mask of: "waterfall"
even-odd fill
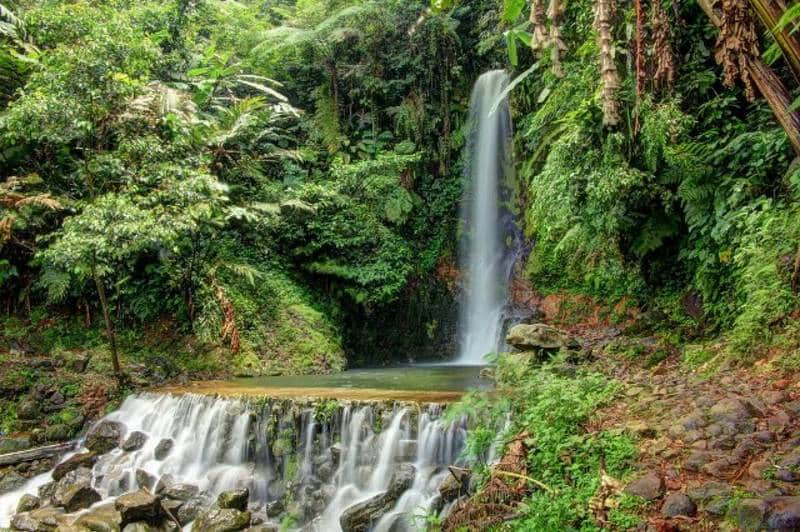
[[[466,436],[465,420],[448,422],[443,419],[443,406],[435,404],[343,401],[335,404],[307,399],[225,398],[190,394],[180,395],[145,393],[128,397],[118,409],[100,421],[117,421],[124,425],[123,443],[134,433],[141,443],[127,452],[123,445],[101,456],[92,469],[92,485],[105,501],[139,488],[177,483],[195,486],[203,506],[210,506],[221,491],[245,487],[250,489],[250,509],[275,525],[290,516],[297,529],[323,531],[341,530],[340,521],[349,509],[396,490],[395,479],[405,470],[405,482],[389,503],[388,510],[376,517],[370,528],[383,531],[422,530],[425,524],[413,521],[416,513],[437,507],[439,486],[450,464],[458,464]],[[49,473],[31,479],[21,490],[0,497],[0,527],[7,526],[19,498],[25,493],[33,494],[53,479]]]
[[[502,195],[503,179],[509,166],[510,152],[511,122],[507,99],[497,102],[508,84],[508,75],[500,69],[482,74],[476,82],[471,97],[468,127],[469,133],[466,149],[466,186],[461,208],[464,231],[460,256],[460,268],[466,277],[465,297],[459,323],[459,353],[456,364],[477,365],[484,363],[484,356],[500,347],[506,287],[509,270],[504,259]]]

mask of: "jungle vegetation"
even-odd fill
[[[108,347],[114,373],[122,378],[125,358],[136,356],[136,338],[160,330],[182,338],[196,352],[213,350],[231,373],[336,371],[348,364],[376,364],[415,355],[448,355],[457,293],[458,205],[461,196],[464,123],[471,84],[485,69],[506,67],[514,79],[508,91],[514,117],[516,171],[512,209],[533,247],[519,275],[539,293],[582,293],[609,307],[620,303],[637,308],[645,326],[678,331],[683,342],[711,343],[735,360],[750,360],[773,345],[794,344],[800,257],[799,179],[793,162],[800,146],[796,104],[800,59],[793,12],[772,1],[561,0],[435,0],[168,0],[3,0],[0,15],[0,291],[6,336],[22,343],[55,321],[90,331]]]

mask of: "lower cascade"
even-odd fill
[[[140,519],[167,529],[202,530],[236,530],[258,525],[258,530],[355,531],[397,531],[425,529],[425,514],[443,509],[455,496],[440,488],[454,478],[447,466],[459,465],[467,431],[464,419],[446,420],[444,405],[370,401],[364,402],[300,399],[238,399],[189,394],[181,395],[146,393],[128,397],[118,410],[101,419],[53,471],[32,478],[19,490],[0,497],[0,525],[22,530],[94,530],[104,522],[114,530]],[[147,497],[160,507],[144,512]]]

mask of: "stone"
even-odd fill
[[[540,324],[521,324],[513,326],[508,332],[506,339],[507,343],[517,349],[523,351],[538,350],[575,349],[580,348],[580,343],[568,333],[547,325],[539,323]]]
[[[444,503],[450,502],[468,493],[471,474],[467,471],[450,468],[450,473],[445,476],[439,487],[439,494]]]
[[[654,500],[660,497],[663,493],[664,486],[662,477],[655,472],[650,472],[632,481],[625,489],[625,493],[639,497],[646,500]]]
[[[79,357],[67,361],[66,367],[70,372],[75,373],[81,373],[85,372],[89,362],[89,357]]]
[[[137,468],[135,472],[135,478],[138,488],[144,488],[151,489],[155,484],[156,480],[154,476],[143,469]]]
[[[234,509],[242,511],[246,510],[249,498],[249,491],[246,487],[241,489],[225,491],[219,494],[217,501],[218,507],[225,509]]]
[[[779,462],[777,471],[776,472],[776,478],[786,482],[796,482],[800,481],[800,451],[794,451],[787,455]]]
[[[10,492],[20,488],[24,485],[27,479],[14,469],[10,469],[0,477],[0,494]]]
[[[161,440],[160,440],[156,447],[155,446],[154,455],[156,460],[162,460],[168,456],[172,449],[174,445],[173,439],[166,438]]]
[[[140,431],[133,431],[125,440],[121,446],[122,449],[127,452],[132,452],[141,449],[147,441],[147,435]]]
[[[342,447],[341,443],[337,442],[330,446],[331,457],[334,467],[338,467],[341,458],[342,452]]]
[[[412,461],[416,458],[417,452],[417,441],[408,439],[401,439],[398,443],[398,454],[397,459],[400,461]]]
[[[349,507],[340,515],[340,524],[343,530],[350,532],[367,532],[385,514],[390,511],[402,493],[412,485],[415,468],[410,464],[401,464],[394,473],[388,489],[385,491]]]
[[[205,506],[205,501],[200,498],[194,498],[185,502],[179,509],[176,515],[175,515],[181,524],[183,526],[195,520]]]
[[[734,526],[744,532],[757,531],[762,529],[764,520],[767,510],[767,503],[761,499],[743,499],[734,504],[730,505],[727,516]]]
[[[687,469],[693,471],[698,471],[707,464],[716,460],[718,456],[717,454],[704,451],[695,451],[687,458],[683,465]]]
[[[715,498],[726,497],[731,494],[733,489],[731,485],[724,483],[713,481],[709,481],[695,487],[690,488],[687,490],[687,494],[695,503],[704,504]]]
[[[800,497],[778,497],[768,500],[768,508],[766,522],[767,528],[775,530],[796,530],[800,529]]]
[[[156,494],[160,494],[163,490],[177,483],[175,479],[172,474],[168,473],[161,476],[155,484],[155,486],[153,490]]]
[[[747,421],[752,417],[750,411],[745,403],[738,399],[734,398],[728,398],[718,401],[709,411],[709,417],[714,421],[722,423],[728,422],[737,424]]]
[[[84,444],[86,448],[99,454],[104,454],[116,448],[120,445],[121,436],[125,427],[120,422],[106,420],[99,423],[92,428],[86,436]]]
[[[141,521],[154,524],[158,522],[161,516],[161,509],[158,498],[146,490],[141,489],[134,492],[125,494],[117,498],[115,502],[115,509],[120,513],[122,525],[134,522]]]
[[[24,494],[18,502],[16,510],[17,513],[29,512],[36,509],[40,507],[41,501],[37,496],[30,494]]]
[[[236,532],[248,528],[250,524],[251,514],[246,511],[242,511],[231,508],[225,508],[213,507],[198,516],[195,521],[192,528],[193,532]]]
[[[281,529],[278,525],[267,523],[263,523],[258,525],[247,528],[245,532],[277,532]]]
[[[59,519],[63,513],[60,509],[51,508],[43,508],[29,512],[19,513],[13,516],[11,523],[12,529],[28,532],[45,532],[54,531],[59,528]]]
[[[176,483],[162,490],[161,495],[164,497],[176,500],[187,501],[198,495],[199,491],[198,487],[194,485],[185,483]]]
[[[77,528],[82,531],[88,530],[94,532],[120,532],[121,517],[114,507],[113,502],[95,506],[78,518],[74,523]]]
[[[40,403],[32,398],[28,398],[21,401],[17,406],[17,417],[21,420],[35,420],[41,415]]]
[[[153,527],[149,524],[144,522],[136,522],[134,523],[130,523],[124,526],[121,532],[157,532],[157,529]]]
[[[676,517],[681,516],[692,517],[696,512],[697,508],[695,504],[686,494],[677,492],[678,493],[672,493],[667,496],[662,506],[662,514],[666,517]]]
[[[86,452],[84,453],[77,453],[66,460],[58,464],[54,469],[52,475],[54,480],[59,481],[70,472],[82,467],[89,469],[93,467],[97,460],[97,454],[93,452]]]
[[[265,510],[268,517],[273,518],[278,516],[284,512],[285,508],[281,500],[276,500],[270,502],[266,504]]]
[[[100,494],[86,482],[80,482],[75,484],[71,484],[56,492],[56,499],[58,506],[62,506],[68,514],[87,508],[101,500]]]
[[[57,442],[66,441],[70,439],[72,435],[72,429],[64,424],[57,424],[46,427],[44,435],[47,442]]]

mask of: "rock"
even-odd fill
[[[161,516],[161,509],[158,498],[143,488],[134,492],[125,494],[117,498],[115,502],[115,509],[120,513],[122,525],[134,522],[141,521],[153,524],[158,522]]]
[[[101,500],[101,495],[87,482],[81,481],[74,484],[69,484],[62,488],[57,488],[54,498],[57,505],[63,507],[67,513],[72,513],[89,507],[95,503]]]
[[[33,447],[33,443],[31,439],[30,435],[24,435],[20,436],[12,436],[0,437],[0,454],[10,453],[29,449]]]
[[[686,494],[680,493],[671,493],[666,498],[662,506],[662,514],[666,517],[674,517],[681,516],[692,517],[696,512],[696,506]]]
[[[18,513],[29,512],[36,509],[40,507],[41,501],[37,496],[30,494],[24,494],[20,499],[17,505],[16,512]]]
[[[219,494],[217,501],[218,506],[223,509],[234,509],[242,511],[246,510],[249,498],[249,491],[246,487],[241,489],[226,491]]]
[[[27,479],[15,470],[11,469],[0,477],[0,494],[10,492],[20,488],[24,485]]]
[[[59,517],[64,514],[61,510],[52,507],[35,510],[30,512],[16,514],[11,520],[12,529],[28,532],[45,532],[54,531],[59,528]]]
[[[108,504],[99,505],[92,508],[86,513],[80,516],[74,523],[78,530],[83,531],[87,530],[95,532],[120,532],[121,517],[114,507],[114,503],[106,503]]]
[[[727,514],[728,519],[739,529],[745,532],[762,530],[763,526],[763,522],[767,511],[767,503],[761,499],[744,499],[731,506]]]
[[[702,484],[702,485],[687,489],[687,494],[695,503],[704,504],[714,499],[722,497],[727,497],[731,494],[733,489],[731,485],[714,481],[710,481]]]
[[[152,489],[156,481],[155,477],[143,469],[137,468],[135,472],[135,479],[138,487],[143,488]]]
[[[654,472],[650,472],[630,483],[625,489],[625,493],[636,496],[649,501],[659,498],[663,493],[664,489],[663,480],[660,475]]]
[[[350,532],[366,532],[386,513],[391,510],[398,498],[413,482],[415,468],[409,464],[401,464],[395,472],[390,483],[389,488],[386,492],[380,493],[368,499],[348,507],[340,517],[340,524],[343,530]]]
[[[698,471],[707,464],[719,458],[717,454],[704,451],[697,451],[692,453],[691,453],[684,463],[684,468],[693,471]]]
[[[141,522],[136,522],[134,523],[130,523],[124,526],[121,532],[155,532],[158,530],[151,526],[147,523]]]
[[[185,483],[176,483],[162,490],[161,495],[164,497],[176,500],[187,501],[198,495],[199,491],[198,487],[194,485]]]
[[[338,467],[341,458],[342,452],[342,444],[338,442],[331,445],[329,449],[331,453],[332,462],[334,467]]]
[[[776,472],[776,478],[786,482],[796,482],[800,481],[800,451],[793,451],[781,460],[778,465],[779,466]]]
[[[457,469],[451,468],[449,474],[446,475],[439,486],[439,494],[444,503],[450,502],[468,493],[470,481],[470,473],[466,471]]]
[[[64,424],[57,424],[46,427],[44,435],[47,442],[57,442],[69,440],[72,435],[72,429]]]
[[[200,498],[194,498],[185,502],[179,509],[176,515],[179,521],[183,526],[195,520],[205,506],[205,501]]]
[[[768,505],[767,518],[767,528],[777,530],[796,530],[800,529],[800,497],[776,497],[767,501]]]
[[[230,508],[226,508],[212,507],[212,508],[198,516],[195,521],[192,528],[193,532],[234,532],[246,529],[250,524],[251,516],[249,512]]]
[[[185,501],[174,499],[164,499],[159,502],[165,514],[173,516],[177,519],[178,512],[185,502]]]
[[[132,452],[141,449],[147,441],[147,435],[140,431],[133,431],[125,440],[121,446],[122,449],[127,452]]]
[[[247,528],[245,532],[278,532],[281,528],[277,525],[267,523],[263,523],[258,525]]]
[[[265,510],[267,516],[271,518],[276,517],[282,513],[283,513],[285,509],[282,500],[276,500],[270,502],[266,504]]]
[[[417,452],[417,441],[408,439],[401,439],[398,443],[398,454],[397,459],[401,461],[412,461],[416,458]]]
[[[569,349],[575,349],[580,347],[578,341],[566,332],[544,324],[520,324],[512,327],[508,332],[506,339],[507,343],[517,349],[522,351],[537,350],[553,350],[562,348]]]
[[[70,472],[82,467],[89,469],[93,467],[97,460],[97,454],[93,452],[77,453],[59,464],[54,469],[52,475],[54,480],[59,481]]]
[[[20,402],[17,406],[17,417],[21,420],[35,420],[41,415],[40,403],[33,399],[29,398]]]
[[[177,483],[175,479],[172,474],[168,473],[161,476],[155,484],[155,486],[153,490],[155,494],[159,494],[164,490],[173,485]]]
[[[168,438],[160,440],[154,451],[154,455],[156,460],[162,460],[168,456],[172,449],[174,445],[173,440]]]
[[[709,414],[710,418],[716,422],[725,423],[725,422],[738,424],[747,421],[752,417],[751,412],[745,404],[738,399],[732,398],[728,398],[719,401],[710,409]]]
[[[120,422],[106,420],[99,423],[90,430],[86,437],[84,445],[90,450],[100,454],[104,454],[118,447],[120,443],[121,438],[124,428]]]
[[[73,373],[83,373],[88,365],[89,361],[89,357],[80,357],[72,359],[67,362],[66,366],[69,371]]]

